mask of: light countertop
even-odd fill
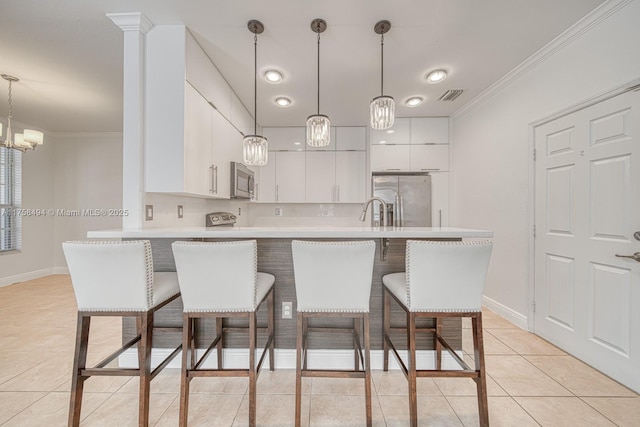
[[[493,231],[451,227],[373,227],[367,226],[357,227],[239,227],[187,227],[165,228],[123,229],[92,231],[87,232],[87,238],[226,238],[493,238]]]

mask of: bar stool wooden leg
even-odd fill
[[[359,365],[360,359],[358,349],[360,342],[360,337],[361,323],[359,318],[353,317],[353,330],[354,352],[354,363],[355,365],[354,370],[358,371],[360,369]]]
[[[486,379],[484,355],[483,330],[482,325],[482,313],[478,313],[477,316],[472,317],[472,322],[474,346],[474,352],[475,368],[479,375],[480,376],[476,379],[477,388],[478,406],[480,422],[481,427],[489,426],[488,407],[488,402],[486,384]]]
[[[255,358],[256,354],[257,326],[257,322],[256,313],[255,311],[249,314],[249,427],[255,427],[256,423],[256,362]]]
[[[90,322],[90,316],[84,316],[78,312],[75,352],[72,381],[70,406],[68,423],[69,427],[77,427],[80,421],[84,381],[88,378],[80,375],[80,371],[86,367],[87,354]]]
[[[180,400],[180,408],[179,423],[180,427],[186,427],[188,423],[189,386],[191,378],[189,375],[189,370],[194,366],[192,354],[194,350],[189,344],[193,342],[194,328],[194,319],[190,317],[188,313],[183,313],[183,351],[188,352],[183,355],[182,362],[181,377]]]
[[[383,339],[383,353],[384,359],[383,370],[388,372],[389,352],[389,346],[387,341],[389,337],[390,333],[390,299],[388,291],[384,287],[383,292],[384,303],[383,314],[383,324],[384,328]]]
[[[274,355],[275,341],[274,326],[275,328],[274,299],[274,290],[272,289],[269,293],[267,301],[268,319],[267,318],[268,326],[268,337],[271,341],[269,348],[269,352],[270,370],[274,372],[275,366],[275,359]]]
[[[297,323],[296,368],[296,398],[295,421],[295,426],[300,427],[301,423],[301,409],[302,387],[302,365],[303,329],[303,312],[298,312],[297,317]]]
[[[372,427],[372,416],[371,393],[371,384],[370,361],[370,320],[369,315],[367,312],[364,316],[364,350],[365,388],[366,410],[367,427]]]
[[[441,336],[442,330],[442,318],[437,317],[435,320],[436,323],[435,328],[436,333],[434,335],[434,341],[436,353],[436,369],[441,371],[442,367],[442,345],[438,337]]]
[[[223,356],[224,340],[223,317],[218,317],[215,319],[216,323],[216,335],[221,337],[217,345],[217,359],[218,369],[223,369]]]
[[[407,319],[408,328],[407,332],[408,350],[409,355],[408,378],[409,391],[410,419],[410,427],[417,427],[417,385],[416,362],[416,318],[415,313],[407,312]]]
[[[151,360],[153,321],[153,312],[149,311],[140,315],[141,321],[141,344],[139,348],[139,357],[140,363],[139,367],[140,381],[139,410],[139,427],[147,427],[149,423],[149,407],[151,372]]]

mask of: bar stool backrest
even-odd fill
[[[254,310],[257,304],[256,297],[257,275],[257,243],[254,239],[246,241],[222,242],[188,242],[176,241],[172,245],[180,289],[185,312],[203,311],[212,312],[248,311]]]
[[[452,242],[446,241],[416,241],[408,240],[406,248],[406,264],[408,307],[412,311],[454,312],[481,311],[483,292],[493,243],[489,241]]]
[[[297,310],[303,312],[369,312],[369,304],[371,289],[375,248],[375,241],[354,241],[332,242],[297,241],[293,240],[292,247],[297,305]]]
[[[62,244],[70,275],[79,311],[146,311],[153,307],[153,285],[154,279],[152,255],[150,242],[142,240],[134,241],[70,241]]]

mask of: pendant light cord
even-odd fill
[[[254,34],[254,135],[257,135],[257,34]]]
[[[320,104],[320,34],[318,31],[317,40],[317,113],[319,116],[320,112],[319,106]],[[319,25],[318,23],[318,27],[319,29]]]
[[[381,34],[381,96],[385,95],[384,94],[383,86],[384,78],[384,34]]]

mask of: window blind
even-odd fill
[[[21,236],[22,232],[21,227],[22,223],[21,204],[22,152],[17,150],[0,147],[0,252],[19,250],[21,249]]]

